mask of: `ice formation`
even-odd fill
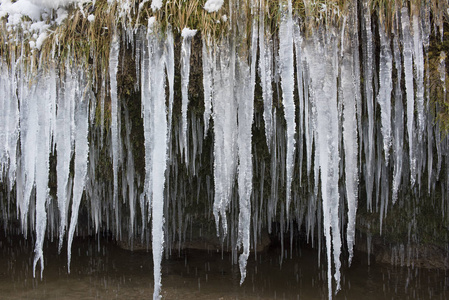
[[[187,112],[189,100],[188,99],[188,91],[190,68],[191,42],[197,31],[188,28],[184,28],[181,33],[182,38],[181,55],[181,82],[182,104],[182,118],[181,145],[181,151],[184,156],[186,164],[188,164],[188,154],[187,152],[188,148],[187,137]]]
[[[112,153],[113,179],[113,206],[115,209],[115,216],[116,230],[118,231],[119,222],[118,217],[118,196],[119,191],[118,180],[119,163],[121,159],[120,143],[121,137],[120,139],[119,129],[120,125],[118,111],[119,113],[117,90],[117,75],[119,52],[119,42],[117,34],[115,29],[112,37],[111,46],[109,57],[109,75],[110,87],[111,109],[111,135]]]
[[[86,62],[72,50],[62,53],[54,28],[71,20],[71,10],[66,4],[86,1],[4,1],[0,3],[1,42],[18,43],[15,48],[0,48],[0,182],[2,217],[5,223],[18,219],[23,235],[34,234],[33,276],[39,268],[43,277],[44,257],[43,247],[46,234],[59,237],[59,252],[67,235],[68,272],[72,258],[71,244],[81,226],[77,218],[87,210],[90,235],[111,232],[116,239],[131,242],[140,239],[153,253],[154,299],[160,299],[162,282],[161,262],[164,251],[167,255],[187,241],[197,216],[214,223],[224,251],[230,250],[241,271],[240,283],[244,283],[248,258],[263,230],[279,236],[282,247],[281,262],[293,249],[283,249],[289,232],[292,246],[295,227],[304,225],[308,240],[326,254],[328,297],[340,289],[342,257],[345,250],[350,263],[354,255],[356,216],[361,206],[370,212],[378,213],[381,232],[389,207],[423,199],[423,191],[441,198],[442,218],[447,218],[449,175],[447,171],[449,145],[434,122],[427,65],[431,30],[429,13],[425,7],[397,8],[388,27],[382,18],[373,18],[369,1],[352,1],[349,14],[330,22],[321,22],[313,28],[304,25],[302,18],[295,16],[291,1],[279,1],[279,30],[274,33],[266,21],[269,1],[251,1],[251,13],[237,10],[238,2],[230,1],[228,15],[213,22],[230,24],[219,39],[207,30],[196,35],[196,30],[184,28],[180,34],[170,25],[162,26],[156,15],[148,18],[147,24],[125,24],[132,13],[132,1],[107,1],[111,5],[119,4],[117,27],[102,28],[110,36],[106,73],[90,77],[91,69],[101,63],[90,57]],[[189,92],[198,88],[189,81],[191,67],[201,68],[204,109],[189,108],[189,98],[198,97]],[[437,65],[437,75],[443,97],[447,98],[446,52],[441,52]],[[123,71],[136,67],[134,86],[123,94]],[[223,8],[223,0],[208,0],[203,7],[209,13]],[[139,14],[147,6],[159,11],[163,1],[139,2]],[[194,66],[190,59],[192,51],[200,51],[202,67]],[[98,22],[95,11],[85,12],[86,22]],[[331,7],[319,6],[321,19],[330,12]],[[127,66],[126,55],[133,57],[135,62]],[[47,57],[39,53],[53,49]],[[180,63],[175,65],[175,56],[179,54]]]
[[[288,0],[286,8],[281,2],[281,19],[279,27],[279,33],[282,38],[280,41],[279,50],[280,72],[282,91],[282,95],[285,118],[287,125],[287,143],[286,166],[286,202],[287,216],[290,207],[291,195],[291,186],[293,178],[294,160],[296,127],[294,97],[294,88],[295,84],[294,75],[293,40],[292,1]]]
[[[229,41],[225,41],[215,50],[218,52],[215,56],[217,60],[214,64],[213,77],[213,96],[212,100],[214,129],[214,170],[215,190],[213,210],[216,222],[217,232],[220,232],[220,221],[225,236],[228,232],[227,212],[232,195],[237,165],[237,130],[237,105],[234,93],[235,59],[235,49],[229,45]]]

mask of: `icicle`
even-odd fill
[[[293,178],[295,143],[296,126],[295,117],[295,108],[293,96],[294,88],[294,69],[293,64],[294,60],[293,55],[293,32],[292,9],[292,4],[291,0],[288,0],[287,8],[280,0],[281,15],[281,19],[279,27],[280,45],[279,46],[280,74],[281,78],[282,94],[285,118],[287,125],[287,144],[286,167],[286,215],[289,216],[289,211],[291,196],[291,186]]]
[[[338,131],[339,125],[337,103],[337,79],[336,72],[337,68],[336,61],[337,52],[335,42],[335,35],[331,32],[326,32],[326,40],[310,42],[308,43],[312,44],[307,46],[307,57],[310,58],[310,71],[312,96],[316,102],[317,124],[317,129],[315,133],[317,138],[316,143],[316,162],[319,166],[321,182],[323,215],[324,229],[324,234],[326,241],[326,246],[328,265],[328,286],[329,298],[332,298],[332,260],[335,268],[334,276],[336,283],[336,291],[340,290],[340,266],[341,240],[339,224],[339,193],[338,189],[339,169],[339,136]],[[331,255],[333,252],[333,260]]]
[[[302,61],[303,66],[304,94],[304,132],[306,148],[306,158],[307,176],[311,176],[312,166],[312,149],[314,137],[314,133],[316,128],[316,114],[315,104],[313,98],[309,94],[309,87],[308,89],[310,83],[308,62],[304,60]]]
[[[239,260],[241,276],[240,284],[242,284],[246,276],[246,265],[249,254],[250,223],[251,205],[250,200],[252,192],[252,155],[251,146],[252,135],[251,131],[252,127],[254,105],[253,102],[254,94],[251,94],[254,85],[251,81],[249,66],[239,58],[238,76],[236,76],[236,99],[238,99],[238,154],[239,158],[238,175],[239,203],[239,235],[238,246],[243,245],[243,252],[240,256]]]
[[[412,3],[412,8],[413,15],[412,19],[413,31],[413,57],[415,69],[416,95],[416,106],[418,122],[418,137],[419,143],[421,143],[425,128],[424,103],[424,61],[421,19],[419,13],[419,9]]]
[[[9,107],[7,107],[8,102],[13,100],[10,95],[8,82],[14,79],[8,73],[6,65],[0,59],[0,93],[4,95],[4,96],[0,98],[0,181],[1,183],[6,172],[8,160],[8,152],[6,132],[6,127],[8,122],[6,118],[7,118],[9,114]]]
[[[160,38],[160,34],[157,30],[154,32],[156,25],[154,24],[148,28],[147,43],[148,48],[144,48],[142,71],[142,98],[143,112],[145,145],[146,167],[145,191],[147,198],[149,208],[151,208],[152,220],[152,245],[154,269],[154,288],[153,299],[160,299],[161,279],[161,264],[164,240],[164,233],[163,229],[164,221],[164,200],[165,174],[167,163],[168,137],[168,127],[165,91],[165,75],[164,64],[167,64],[167,59],[164,49],[164,45]]]
[[[186,165],[188,164],[188,155],[187,130],[187,112],[189,99],[188,98],[188,89],[190,70],[190,66],[191,46],[192,40],[198,30],[192,30],[188,28],[183,28],[181,35],[183,39],[181,47],[181,82],[182,104],[181,113],[182,111],[181,128],[182,126],[180,147],[181,153],[184,157]]]
[[[212,74],[213,66],[213,61],[211,45],[210,46],[211,41],[210,37],[203,36],[202,43],[202,53],[203,75],[204,101],[204,108],[205,106],[204,115],[204,137],[206,137],[209,126],[210,117],[212,112],[212,102],[213,80]]]
[[[298,132],[300,133],[298,150],[299,172],[299,182],[301,182],[302,171],[303,153],[303,138],[302,138],[304,122],[304,99],[303,76],[303,72],[301,48],[302,40],[299,22],[299,20],[295,18],[294,27],[294,38],[296,65],[297,84],[298,88],[299,104],[298,108],[299,122],[299,126]]]
[[[169,136],[168,140],[171,140],[172,118],[173,105],[174,95],[174,75],[175,71],[174,52],[174,40],[172,31],[171,26],[168,26],[166,33],[165,46],[165,64],[167,75],[167,80],[169,85],[168,118],[168,122]]]
[[[79,208],[86,182],[87,171],[89,151],[88,138],[88,132],[89,100],[88,95],[84,96],[85,92],[84,89],[85,82],[82,73],[79,82],[79,87],[76,99],[75,114],[75,124],[74,128],[75,132],[75,137],[74,142],[75,148],[74,171],[73,196],[72,202],[70,226],[69,226],[67,251],[68,259],[68,271],[70,274],[71,254],[71,247],[78,219]]]
[[[351,44],[347,40],[344,45],[348,48],[344,50],[342,58],[340,79],[341,89],[341,93],[343,104],[343,137],[345,160],[345,172],[346,182],[345,182],[348,206],[347,237],[347,241],[349,256],[349,263],[350,265],[353,257],[353,248],[355,240],[355,229],[358,193],[358,173],[357,160],[358,147],[357,138],[358,134],[357,129],[357,118],[356,114],[357,104],[354,80],[353,60]]]
[[[390,39],[384,31],[383,25],[379,23],[379,32],[381,44],[379,74],[379,92],[377,98],[377,102],[379,103],[381,112],[381,120],[382,128],[381,130],[383,138],[383,147],[385,159],[385,162],[388,166],[390,148],[392,143],[391,130],[391,102],[392,80],[392,56],[390,46]]]
[[[264,15],[265,11],[265,0],[261,0],[260,3],[259,30],[259,50],[260,54],[259,63],[259,74],[261,83],[264,108],[263,115],[265,126],[265,132],[268,149],[271,150],[273,130],[272,101],[272,81],[273,51],[273,47],[268,35],[265,31],[264,25],[265,25]]]
[[[214,173],[215,191],[213,211],[215,218],[217,230],[217,234],[219,234],[219,224],[221,219],[224,237],[228,233],[226,212],[228,208],[234,185],[236,166],[236,157],[237,147],[236,143],[237,131],[237,104],[235,103],[234,88],[235,45],[225,40],[222,45],[218,46],[217,61],[213,76],[214,86],[212,104],[214,112],[213,116],[214,126]]]
[[[404,121],[402,97],[401,83],[402,69],[400,51],[397,33],[399,33],[395,30],[395,35],[393,41],[395,67],[397,71],[397,76],[395,90],[395,101],[394,114],[395,112],[394,121],[394,133],[393,131],[394,141],[393,147],[394,159],[393,182],[392,191],[392,200],[393,204],[396,202],[398,193],[399,186],[401,181],[402,173],[403,151]]]
[[[116,233],[120,239],[119,229],[120,219],[119,221],[118,192],[118,174],[119,162],[121,161],[120,148],[121,140],[119,130],[120,132],[119,116],[120,106],[117,97],[117,76],[119,49],[120,45],[117,33],[115,28],[112,38],[110,50],[109,61],[110,94],[111,98],[111,132],[112,154],[113,176],[113,206],[115,214]]]
[[[0,146],[0,172],[0,183],[3,179],[3,176],[8,179],[9,189],[13,188],[16,177],[17,162],[16,161],[16,151],[18,139],[19,125],[19,114],[17,94],[16,95],[17,87],[16,73],[14,53],[12,51],[11,66],[10,70],[5,61],[0,61],[0,92],[3,96],[0,102]]]
[[[359,24],[358,15],[358,0],[353,0],[351,10],[350,26],[351,30],[350,30],[352,50],[354,79],[355,89],[356,104],[357,124],[359,139],[361,145],[363,137],[362,134],[363,131],[362,126],[362,113],[363,109],[362,105],[361,84],[360,64],[359,41],[359,32],[358,28]],[[360,145],[359,150],[359,160],[361,166],[362,149],[363,149]]]
[[[141,103],[142,107],[141,111],[143,120],[144,136],[145,160],[145,169],[144,192],[148,205],[149,212],[151,217],[152,188],[152,157],[153,145],[152,141],[153,135],[153,120],[152,122],[153,112],[151,102],[151,79],[150,64],[152,57],[149,47],[150,47],[148,39],[143,42],[142,53],[141,78]]]
[[[27,236],[28,224],[28,211],[32,192],[35,182],[35,171],[37,148],[36,150],[37,138],[38,118],[37,100],[31,99],[32,93],[28,86],[28,82],[31,82],[31,79],[24,69],[23,61],[22,63],[21,61],[18,76],[18,97],[20,100],[20,127],[21,155],[21,180],[22,189],[17,189],[17,199],[18,211],[20,211],[20,218],[22,225],[22,230],[26,237]]]
[[[243,58],[238,58],[238,76],[236,76],[236,97],[238,105],[238,154],[239,158],[238,175],[239,205],[239,229],[237,246],[243,246],[243,252],[239,258],[239,263],[241,275],[240,285],[243,283],[246,277],[246,267],[250,249],[251,206],[251,199],[253,186],[252,141],[252,128],[254,112],[254,97],[257,48],[258,31],[256,19],[254,18],[252,24],[251,59],[251,64],[250,68]]]
[[[362,23],[362,27],[364,30],[365,43],[363,45],[363,49],[364,55],[363,59],[364,75],[364,80],[365,98],[367,106],[368,130],[368,139],[367,142],[364,136],[364,140],[366,163],[366,172],[365,179],[366,183],[367,199],[368,210],[372,210],[372,199],[374,179],[374,151],[375,147],[374,140],[374,122],[375,114],[373,104],[373,48],[371,24],[371,11],[366,0],[364,3],[363,12],[364,23]]]
[[[38,119],[36,131],[39,138],[36,141],[36,177],[36,225],[35,230],[36,234],[35,249],[35,253],[33,265],[33,277],[35,277],[37,263],[40,261],[41,273],[41,280],[44,268],[43,245],[47,223],[47,219],[46,204],[48,200],[49,161],[49,157],[51,149],[51,125],[52,119],[50,113],[50,105],[54,102],[52,98],[56,97],[56,90],[51,89],[56,86],[52,81],[56,81],[55,69],[51,68],[47,76],[39,78],[33,96],[30,100],[36,102],[37,106],[37,115]]]
[[[58,103],[56,118],[56,125],[58,129],[55,135],[55,139],[57,155],[57,164],[56,168],[57,174],[57,197],[60,216],[59,231],[59,245],[58,250],[60,253],[67,224],[67,215],[68,181],[70,173],[70,163],[72,155],[74,143],[71,133],[72,129],[70,120],[75,112],[71,110],[71,103],[75,100],[75,96],[77,93],[76,74],[72,74],[69,64],[67,62],[65,78],[62,81],[62,91],[58,99]]]
[[[411,183],[412,187],[415,183],[416,177],[416,157],[414,141],[414,99],[413,72],[412,65],[413,67],[412,54],[413,49],[412,45],[413,43],[410,31],[410,22],[407,8],[405,6],[401,11],[402,30],[403,40],[403,45],[402,50],[403,56],[405,80],[406,94],[406,106],[407,124],[408,138],[410,162],[411,179]]]

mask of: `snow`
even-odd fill
[[[204,8],[204,9],[210,13],[218,11],[222,6],[224,2],[224,0],[209,0],[205,3]]]
[[[188,38],[192,38],[196,35],[197,31],[197,30],[192,29],[185,27],[187,28],[185,28],[181,31],[181,35],[184,39]]]
[[[56,21],[55,19],[57,25],[61,25],[66,18],[67,20],[68,15],[68,11],[63,8],[58,8],[57,11],[57,16]],[[91,21],[90,19],[89,21]]]
[[[61,7],[62,6],[66,6],[73,3],[80,2],[88,2],[85,0],[31,0],[33,3],[42,7],[53,8]],[[18,0],[20,1],[22,0]]]
[[[20,24],[22,16],[27,16],[33,21],[39,21],[41,17],[43,10],[39,5],[27,0],[19,0],[13,3],[11,0],[6,0],[1,3],[0,10],[0,18],[5,17],[3,16],[9,15],[8,20],[10,24]]]
[[[162,5],[162,0],[152,0],[151,4],[151,8],[153,11],[157,11],[157,10],[161,9]]]

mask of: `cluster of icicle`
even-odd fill
[[[128,236],[133,237],[138,232],[144,237],[149,219],[151,224],[154,271],[154,299],[160,298],[161,280],[161,263],[164,245],[170,247],[176,230],[168,226],[178,226],[181,233],[187,226],[180,215],[166,216],[168,203],[176,207],[176,197],[186,186],[175,187],[178,162],[172,156],[179,155],[194,177],[198,174],[198,161],[204,137],[213,129],[213,184],[204,178],[202,192],[213,198],[213,210],[218,232],[235,234],[232,249],[241,251],[239,259],[242,284],[246,275],[246,263],[250,253],[251,227],[254,231],[254,245],[262,227],[271,228],[272,221],[281,219],[282,230],[304,222],[308,234],[313,240],[315,227],[324,234],[327,257],[329,298],[332,297],[332,269],[337,292],[340,288],[342,232],[346,231],[346,240],[350,264],[355,238],[355,220],[358,198],[366,198],[368,209],[380,211],[381,224],[390,203],[395,203],[403,185],[418,196],[426,184],[430,194],[440,183],[443,194],[443,210],[446,206],[449,174],[442,174],[444,160],[448,164],[448,141],[443,141],[430,113],[429,86],[424,68],[431,29],[429,13],[425,8],[400,8],[395,12],[391,32],[381,23],[377,24],[380,40],[380,56],[375,55],[373,23],[367,1],[357,8],[358,1],[354,1],[341,27],[317,27],[308,36],[301,30],[301,19],[292,16],[292,1],[280,1],[279,37],[273,39],[263,21],[267,0],[251,2],[252,15],[249,49],[241,56],[233,31],[220,41],[203,35],[202,61],[205,111],[203,120],[188,119],[189,83],[191,44],[196,32],[187,28],[182,31],[181,60],[182,117],[177,130],[171,131],[174,96],[174,40],[171,27],[163,33],[154,18],[149,19],[147,29],[114,29],[110,48],[109,73],[97,91],[83,68],[67,61],[63,73],[50,61],[45,67],[25,65],[21,56],[0,61],[0,178],[7,189],[16,191],[17,218],[21,221],[24,234],[31,229],[36,236],[33,276],[39,261],[42,275],[44,255],[42,249],[46,230],[58,233],[60,250],[67,230],[69,272],[72,240],[74,236],[82,197],[86,196],[88,209],[96,233],[104,223],[119,240],[122,236],[121,198],[129,207]],[[118,98],[117,81],[120,47],[127,43],[132,44],[141,98],[145,152],[145,178],[141,179],[136,176],[132,150],[130,117]],[[267,147],[271,154],[271,197],[264,199],[263,184],[253,188],[255,173],[263,183],[265,167],[253,156],[252,131],[255,113],[254,104],[256,76],[260,79],[263,102],[263,118]],[[103,184],[95,172],[102,147],[107,147],[112,161],[112,187]],[[95,125],[95,112],[99,110],[102,127],[105,119],[105,93],[110,96],[111,125],[106,145],[102,145],[104,128]],[[50,199],[48,185],[51,154],[56,155],[57,199]],[[238,217],[228,220],[231,203],[238,203]],[[140,204],[142,223],[140,231],[135,221],[137,204]],[[276,106],[274,85],[280,87],[282,106]],[[359,196],[359,183],[363,179],[367,195]],[[285,199],[278,205],[280,188],[285,188]],[[441,80],[447,80],[442,59]],[[2,200],[3,218],[8,221],[7,211]],[[342,202],[346,207],[347,217],[342,216]],[[122,108],[126,131],[122,131]],[[341,228],[343,219],[347,218],[346,229]],[[421,182],[425,171],[429,182]],[[182,215],[182,207],[172,210]],[[309,184],[300,185],[304,177]],[[212,117],[214,128],[208,128]],[[278,110],[284,113],[280,121]],[[232,201],[238,193],[238,202]]]

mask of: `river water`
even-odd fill
[[[72,252],[71,274],[67,274],[67,256],[65,248],[58,255],[56,242],[47,241],[44,247],[45,268],[42,279],[32,277],[33,249],[32,237],[26,240],[18,236],[6,236],[2,234],[0,240],[0,299],[151,299],[153,286],[151,252],[139,251],[130,252],[119,247],[110,239],[78,238],[74,240]],[[272,247],[256,256],[252,253],[248,261],[247,278],[241,287],[239,283],[240,277],[238,265],[232,265],[232,258],[230,253],[218,251],[186,250],[180,253],[173,253],[162,261],[162,297],[166,299],[327,299],[327,284],[326,263],[323,258],[318,264],[318,251],[306,246],[291,253],[287,250],[287,257],[280,263],[280,247]],[[352,267],[342,267],[342,289],[334,299],[447,299],[449,295],[449,271],[398,267],[368,262],[366,253],[355,253]]]

